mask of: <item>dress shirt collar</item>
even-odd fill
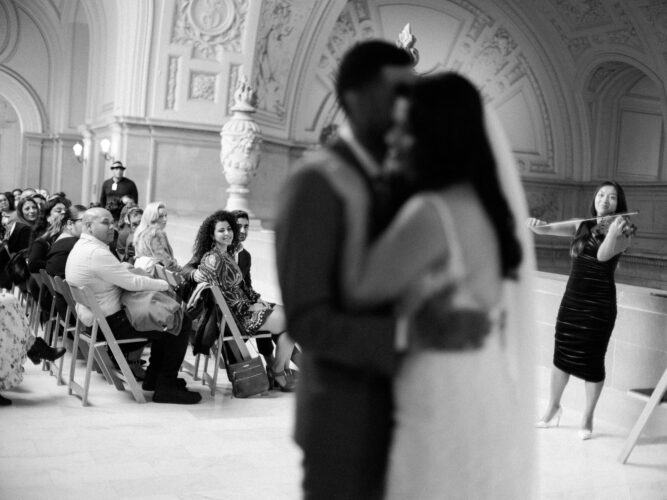
[[[101,248],[104,248],[108,249],[108,244],[105,243],[93,236],[87,233],[82,232],[79,239],[87,241]]]
[[[350,148],[352,152],[359,162],[370,178],[375,178],[381,174],[382,169],[365,147],[361,144],[355,136],[349,124],[346,124],[340,127],[338,134],[341,140],[343,140]]]

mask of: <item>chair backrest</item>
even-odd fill
[[[41,273],[31,273],[31,276],[35,282],[36,282],[40,289],[40,290],[43,288],[44,284],[44,282],[40,274]]]
[[[75,302],[89,309],[92,313],[96,321],[102,319],[106,325],[106,320],[104,314],[103,314],[97,301],[88,288],[84,287],[77,287],[70,284],[69,286],[72,297]]]
[[[47,289],[51,295],[51,296],[55,298],[55,288],[53,280],[53,277],[48,274],[45,269],[40,269],[39,273],[42,280]]]
[[[221,339],[224,334],[225,323],[228,326],[232,334],[242,356],[244,360],[250,360],[251,356],[246,346],[235,319],[221,291],[219,286],[213,285],[211,287],[214,299],[221,311],[223,316],[223,320],[220,326],[220,331]]]
[[[54,279],[54,283],[56,291],[64,298],[68,306],[73,313],[76,314],[76,304],[72,295],[70,287],[68,283],[57,275]]]

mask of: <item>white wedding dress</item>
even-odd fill
[[[517,224],[516,231],[522,245],[523,257],[517,280],[494,284],[502,300],[496,308],[487,301],[483,309],[497,319],[500,309],[505,313],[502,323],[496,319],[481,348],[468,350],[413,350],[407,353],[395,381],[395,428],[387,480],[387,499],[534,499],[534,465],[536,461],[533,430],[534,380],[533,330],[531,283],[534,261],[531,235],[520,222],[527,217],[525,197],[511,152],[496,118],[486,111],[487,132],[496,161],[499,182]],[[397,290],[396,282],[405,282],[414,258],[409,249],[418,245],[443,244],[434,234],[424,231],[412,240],[401,236],[400,226],[409,227],[411,209],[413,222],[426,214],[424,201],[434,207],[433,198],[444,194],[417,195],[404,206],[386,231],[367,249],[365,220],[360,214],[369,213],[368,196],[354,191],[354,183],[346,182],[343,173],[331,174],[331,183],[346,200],[348,231],[343,247],[343,272],[344,298],[351,309],[361,309],[388,300],[400,304],[413,297],[414,288]],[[479,271],[479,259],[471,267],[472,273],[466,273],[464,261],[475,262],[467,252],[498,252],[485,247],[495,241],[482,217],[473,217],[465,210],[480,211],[479,204],[462,202],[460,195],[458,203],[444,203],[455,211],[457,224],[445,223],[443,251],[460,300],[468,305],[472,294],[467,278]],[[377,250],[388,240],[394,240],[391,249]],[[466,237],[464,250],[450,251],[459,247],[460,237]],[[430,282],[443,284],[441,275]],[[383,260],[373,257],[384,253]],[[376,278],[364,282],[364,276]]]

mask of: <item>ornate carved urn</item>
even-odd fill
[[[249,208],[248,197],[249,190],[248,185],[255,175],[259,165],[260,156],[261,130],[252,117],[255,112],[256,92],[249,84],[245,76],[240,76],[234,95],[234,104],[231,110],[233,115],[223,126],[221,132],[221,148],[220,157],[225,177],[229,185],[227,190],[228,196],[225,210],[244,210],[252,214]]]

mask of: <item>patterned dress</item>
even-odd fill
[[[275,304],[261,300],[259,294],[245,284],[241,271],[234,259],[229,253],[213,249],[204,255],[199,266],[199,270],[204,277],[206,282],[220,286],[226,301],[241,327],[243,327],[248,335],[254,335],[265,322],[273,310]],[[260,306],[254,310],[249,309],[256,304]]]
[[[17,300],[12,294],[2,291],[0,295],[0,390],[7,390],[20,384],[23,380],[24,366],[28,351],[34,340],[24,313]]]

